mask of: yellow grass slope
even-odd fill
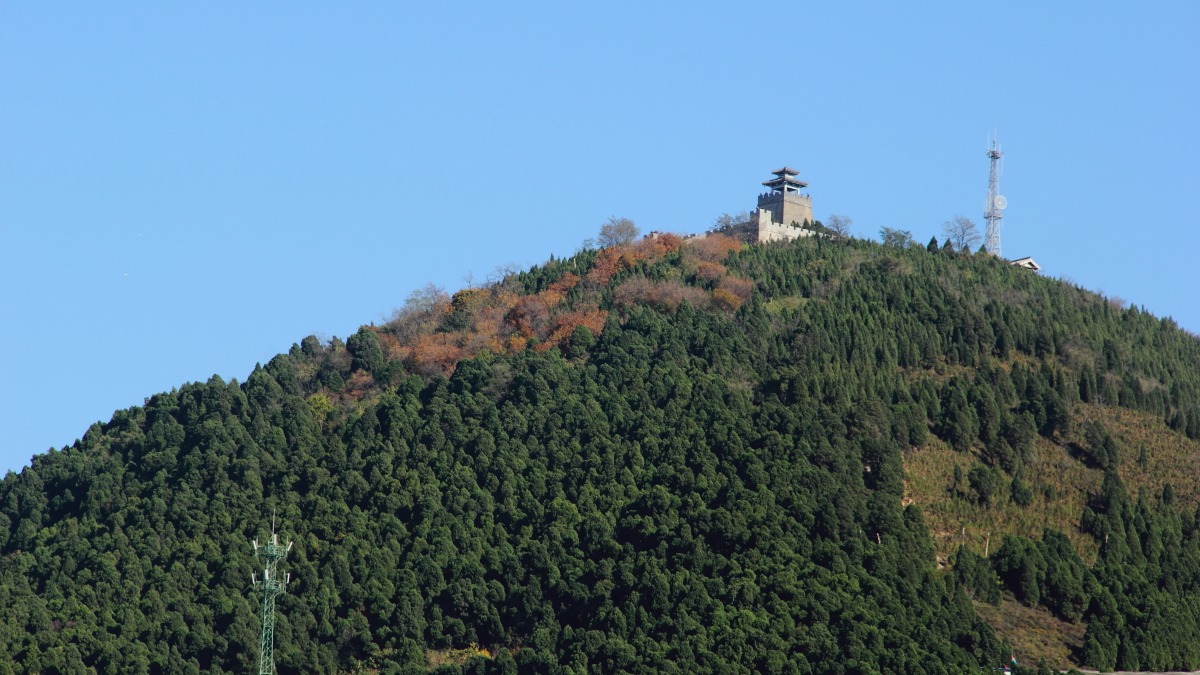
[[[1070,537],[1085,560],[1092,561],[1097,549],[1095,542],[1078,528],[1080,514],[1091,493],[1098,491],[1104,474],[1099,469],[1086,465],[1073,445],[1083,446],[1082,423],[1095,420],[1106,426],[1120,444],[1122,455],[1119,472],[1130,495],[1155,498],[1169,481],[1182,508],[1194,509],[1200,501],[1200,444],[1168,429],[1155,415],[1121,408],[1081,404],[1075,404],[1073,431],[1060,444],[1038,437],[1035,459],[1024,467],[1021,475],[1034,492],[1034,501],[1029,507],[1019,507],[1010,497],[1008,476],[990,505],[982,506],[954,493],[969,494],[965,479],[955,486],[955,465],[964,477],[969,469],[982,463],[977,452],[959,453],[934,437],[926,447],[906,454],[906,501],[917,504],[923,511],[936,542],[939,565],[944,565],[962,541],[982,556],[1008,533],[1039,540],[1044,527],[1056,528]]]
[[[1079,517],[1091,494],[1100,489],[1103,471],[1085,464],[1076,446],[1084,446],[1083,423],[1096,421],[1104,425],[1121,445],[1120,476],[1132,497],[1157,498],[1166,483],[1171,483],[1181,508],[1195,509],[1200,501],[1200,443],[1170,430],[1160,418],[1148,413],[1113,407],[1078,403],[1074,408],[1072,431],[1057,443],[1038,437],[1035,457],[1022,471],[1022,477],[1034,492],[1033,504],[1023,508],[1011,500],[1008,476],[990,505],[982,506],[962,497],[970,492],[965,480],[955,485],[955,465],[964,477],[969,469],[983,462],[976,452],[960,453],[934,437],[926,448],[906,454],[906,500],[921,507],[934,537],[939,568],[949,564],[954,552],[962,542],[980,555],[994,551],[1007,533],[1040,540],[1044,527],[1056,528],[1068,536],[1087,563],[1094,562],[1098,547],[1091,537],[1079,531]],[[1085,626],[1062,622],[1043,609],[1026,608],[1006,597],[1001,607],[978,604],[979,614],[1002,635],[1009,639],[1019,660],[1030,665],[1044,659],[1047,664],[1064,670],[1072,665],[1065,660],[1080,647]]]

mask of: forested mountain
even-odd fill
[[[1139,458],[1096,411],[1125,410],[1146,416],[1183,444],[1200,436],[1200,341],[1166,320],[987,257],[935,246],[902,248],[822,237],[751,247],[721,236],[685,241],[669,235],[577,254],[446,296],[433,287],[417,294],[385,326],[365,326],[346,341],[306,338],[238,383],[215,378],[148,398],[0,482],[0,673],[250,673],[257,663],[259,594],[250,587],[254,538],[263,538],[276,512],[282,538],[296,543],[282,566],[293,582],[278,604],[276,658],[280,672],[424,672],[438,662],[445,673],[960,673],[1007,663],[1010,647],[977,614],[973,603],[1011,598],[1088,627],[1079,659],[1102,669],[1200,669],[1200,530],[1195,495],[1172,487],[1130,496],[1120,471]],[[1067,531],[992,540],[988,554],[965,545],[941,564],[927,518],[906,493],[906,466],[942,447],[966,468],[941,498],[976,508],[1042,508],[1048,501],[1029,477],[1044,445],[1069,449],[1071,461],[1104,476]]]

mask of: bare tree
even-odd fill
[[[852,219],[844,215],[831,214],[823,225],[833,234],[835,238],[842,239],[850,238],[851,232]]]
[[[746,211],[742,211],[736,214],[725,213],[718,217],[714,221],[714,229],[723,229],[737,227],[750,223],[750,214]]]
[[[508,281],[512,279],[522,271],[521,266],[514,262],[509,262],[502,265],[498,265],[490,272],[486,276],[486,286],[495,289],[501,288]]]
[[[955,249],[969,253],[981,239],[977,226],[967,217],[957,214],[952,220],[944,222],[942,228],[948,240],[953,244]]]
[[[640,232],[632,220],[625,218],[619,218],[615,216],[611,216],[606,223],[601,226],[598,238],[599,245],[606,248],[627,243],[635,238]]]
[[[404,308],[399,311],[406,311],[420,313],[433,313],[450,300],[443,287],[430,282],[419,289],[413,291],[407,296]]]
[[[405,342],[420,334],[431,332],[443,316],[451,298],[443,288],[432,283],[428,283],[420,289],[412,291],[406,299],[404,307],[393,310],[392,314],[385,326],[385,330],[391,333],[398,339]]]

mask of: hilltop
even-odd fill
[[[1006,603],[1069,627],[1080,664],[1132,670],[1200,668],[1200,553],[1195,465],[1200,435],[1200,340],[1163,319],[988,256],[825,236],[751,245],[716,234],[688,241],[670,234],[589,250],[448,295],[433,287],[419,292],[384,326],[364,326],[346,340],[305,338],[238,383],[214,379],[155,395],[0,482],[0,658],[19,672],[129,671],[179,673],[246,671],[257,659],[257,595],[248,589],[253,549],[274,508],[296,549],[285,563],[295,582],[279,603],[276,656],[281,673],[347,671],[557,673],[608,672],[947,673],[1003,664],[1028,635],[1004,636]]]

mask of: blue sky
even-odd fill
[[[0,348],[6,356],[0,404],[0,469],[19,469],[35,453],[73,442],[88,425],[159,391],[216,374],[239,378],[309,333],[343,336],[388,312],[426,281],[457,289],[468,271],[480,277],[500,263],[530,264],[573,251],[611,214],[633,218],[643,230],[702,231],[721,213],[750,209],[769,171],[787,163],[810,182],[816,215],[849,214],[861,236],[875,236],[881,226],[909,229],[923,243],[956,213],[980,220],[987,179],[986,136],[996,128],[1007,156],[1000,190],[1009,200],[1002,243],[1007,257],[1031,255],[1053,275],[1132,301],[1200,332],[1197,209],[1200,145],[1200,3],[1125,3],[724,3],[192,3],[26,3],[0,2]]]

